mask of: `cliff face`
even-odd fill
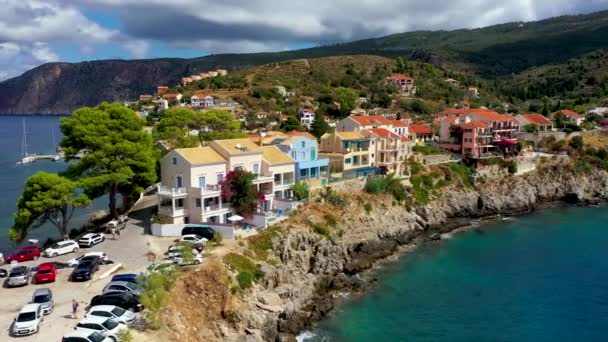
[[[501,214],[515,214],[529,211],[545,202],[561,200],[583,202],[608,198],[608,173],[599,171],[591,174],[577,174],[571,170],[546,170],[535,174],[522,177],[509,177],[499,182],[487,184],[475,190],[455,191],[424,208],[414,211],[407,211],[401,206],[381,205],[368,216],[360,209],[353,208],[342,213],[343,236],[335,240],[326,239],[317,234],[294,230],[275,241],[274,255],[280,260],[278,266],[265,266],[266,275],[256,289],[247,295],[237,308],[228,310],[228,320],[220,325],[222,329],[216,330],[218,340],[241,340],[292,341],[294,336],[313,323],[324,317],[335,305],[334,294],[339,291],[363,289],[367,284],[357,274],[372,267],[375,262],[396,253],[401,246],[434,236],[441,232],[447,232],[468,223],[470,218]]]

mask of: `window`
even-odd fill
[[[344,162],[346,164],[350,164],[351,163],[351,159],[350,158],[346,158]]]
[[[201,203],[201,198],[196,198],[195,200],[195,204],[197,208],[200,208],[202,206]]]
[[[217,176],[217,184],[221,184],[224,180],[224,174],[222,173],[218,173]]]
[[[259,164],[255,163],[257,164],[253,164],[253,173],[257,175],[258,173],[259,175]]]
[[[234,165],[234,170],[237,171],[243,171],[243,166],[241,165],[236,165],[235,167]]]
[[[172,160],[173,165],[177,165],[177,158],[173,157]]]
[[[177,199],[176,202],[176,208],[183,208],[184,204],[183,203],[183,199],[179,198],[181,199]]]
[[[295,160],[297,159],[296,153],[297,152],[293,151],[291,153],[291,158]]]
[[[190,221],[189,217],[184,217],[184,222],[185,224],[189,224],[190,222]]]
[[[204,189],[206,186],[206,181],[205,176],[199,176],[198,178],[198,182],[199,188],[200,188]]]
[[[317,176],[317,168],[313,168],[309,169],[311,170],[311,178],[316,178]]]
[[[182,188],[183,186],[183,181],[182,176],[176,176],[176,187],[178,188]]]
[[[303,141],[301,143],[301,148],[305,148],[306,147],[306,143],[307,142]]]
[[[310,151],[310,159],[312,160],[316,160],[316,149],[315,151],[314,149]]]

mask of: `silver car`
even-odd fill
[[[114,292],[127,292],[137,296],[141,295],[141,291],[140,287],[136,284],[131,282],[123,281],[112,281],[105,286],[101,294],[104,294]]]
[[[54,307],[53,292],[48,288],[36,289],[32,297],[32,303],[36,304],[40,304],[41,307],[44,314],[47,315],[53,312]]]
[[[31,269],[26,266],[16,266],[11,269],[7,281],[7,287],[23,286],[28,284],[32,275]]]

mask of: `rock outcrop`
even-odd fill
[[[311,324],[322,319],[334,308],[336,295],[339,291],[356,291],[364,289],[370,283],[358,275],[362,272],[369,269],[379,260],[395,254],[402,245],[450,231],[467,224],[471,219],[501,214],[510,215],[528,212],[547,202],[565,200],[582,203],[608,198],[608,173],[599,171],[588,174],[578,174],[566,166],[560,170],[544,169],[537,173],[520,177],[509,177],[497,182],[491,182],[476,189],[453,191],[425,207],[410,211],[398,206],[388,206],[376,209],[371,215],[360,214],[345,214],[343,222],[349,222],[341,238],[328,239],[316,234],[303,231],[291,231],[275,241],[274,255],[281,262],[276,266],[265,266],[266,275],[251,293],[246,294],[240,306],[234,309],[225,331],[231,331],[218,338],[225,340],[293,341],[295,336]]]

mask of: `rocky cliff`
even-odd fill
[[[544,168],[535,173],[519,177],[511,177],[489,182],[474,189],[455,189],[425,207],[409,210],[392,202],[390,198],[371,197],[364,194],[355,194],[347,207],[341,210],[321,203],[306,206],[299,215],[284,225],[284,233],[274,238],[270,252],[276,262],[262,266],[265,275],[253,290],[249,290],[238,300],[226,301],[218,308],[216,315],[223,318],[192,329],[183,320],[183,311],[198,310],[195,306],[176,308],[167,317],[170,326],[180,326],[174,332],[179,341],[195,341],[200,337],[214,336],[219,341],[294,341],[296,335],[333,309],[337,291],[363,290],[369,284],[360,273],[371,268],[377,261],[395,254],[404,246],[409,246],[468,224],[471,219],[501,214],[508,215],[528,212],[547,202],[564,200],[569,202],[586,203],[608,198],[608,173],[599,170],[588,174],[578,174],[569,164],[556,167]],[[328,214],[333,213],[340,219],[335,229],[341,233],[328,238],[312,232],[302,221],[317,222]],[[362,209],[363,203],[373,203],[373,210],[368,214]]]

